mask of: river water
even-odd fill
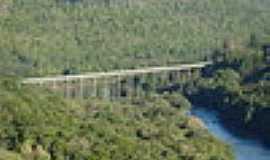
[[[263,145],[259,142],[255,140],[240,137],[235,135],[225,128],[222,124],[217,115],[219,115],[217,113],[208,109],[200,107],[193,107],[191,114],[197,117],[202,120],[209,131],[211,133],[219,139],[225,142],[231,146],[235,154],[236,158],[236,160],[270,160],[270,148],[268,148]]]

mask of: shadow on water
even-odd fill
[[[236,156],[236,160],[270,160],[270,148],[265,146],[264,144],[259,141],[246,137],[242,137],[237,134],[234,134],[224,126],[218,116],[218,113],[209,109],[201,107],[193,107],[190,114],[195,116],[199,118],[204,122],[206,127],[209,131],[211,133],[219,139],[229,144],[232,148]]]

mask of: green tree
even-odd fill
[[[240,87],[240,83],[241,79],[239,73],[231,69],[227,69],[223,70],[220,70],[216,72],[214,76],[214,80],[216,85],[216,87],[220,87],[224,88],[225,91],[234,92],[239,92],[241,90]]]
[[[259,38],[256,33],[252,33],[250,34],[249,47],[256,48],[260,47],[260,43]]]

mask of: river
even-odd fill
[[[270,160],[270,148],[265,147],[264,145],[257,141],[252,139],[249,139],[241,137],[235,135],[224,127],[218,117],[216,112],[210,110],[202,107],[193,107],[191,114],[197,117],[202,120],[209,131],[211,133],[219,139],[225,142],[231,146],[235,154],[236,158],[236,160]]]

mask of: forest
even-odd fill
[[[0,104],[1,108],[0,117],[0,159],[3,160],[110,160],[154,160],[232,160],[233,156],[230,148],[222,142],[210,135],[201,122],[194,118],[187,117],[185,113],[190,107],[190,103],[179,92],[172,95],[155,95],[140,99],[134,102],[127,101],[126,103],[111,102],[97,99],[86,100],[82,101],[68,100],[62,98],[56,94],[44,89],[21,86],[15,78],[9,78],[1,78],[0,85]]]
[[[270,144],[270,128],[264,124],[270,123],[270,81],[270,70],[266,52],[262,50],[263,46],[270,43],[270,0],[104,0],[0,0],[0,146],[0,160],[188,160],[234,160],[235,157],[230,146],[210,134],[203,123],[195,117],[188,115],[193,104],[210,106],[211,109],[217,110],[227,125],[243,130],[246,133],[259,135],[265,142]],[[151,94],[134,100],[112,101],[94,98],[80,100],[74,99],[67,99],[48,89],[36,86],[28,86],[21,83],[23,78],[33,76],[66,75],[97,71],[107,71],[117,69],[130,69],[148,66],[160,66],[201,61],[212,60],[214,64],[203,70],[201,76],[188,81],[182,91],[172,88],[171,92],[161,93],[151,89]],[[152,82],[147,82],[150,87]]]
[[[222,49],[213,55],[214,65],[205,70],[202,78],[196,80],[195,84],[189,84],[189,93],[187,95],[193,103],[209,106],[213,109],[218,110],[226,123],[230,128],[236,130],[242,134],[250,136],[254,136],[255,135],[264,141],[268,146],[270,143],[270,136],[269,138],[270,128],[264,124],[270,122],[269,116],[270,110],[270,70],[269,51],[263,49],[262,45],[258,39],[251,35],[250,42],[246,46],[236,49]]]
[[[195,0],[75,0],[1,0],[0,5],[1,10],[0,17],[0,51],[1,55],[0,66],[2,75],[37,76],[53,74],[73,74],[94,71],[102,71],[127,68],[135,68],[152,65],[168,65],[174,63],[183,63],[204,60],[208,58],[216,48],[220,48],[225,40],[232,41],[236,46],[247,42],[251,34],[264,39],[269,39],[269,10],[270,2],[266,0]]]

